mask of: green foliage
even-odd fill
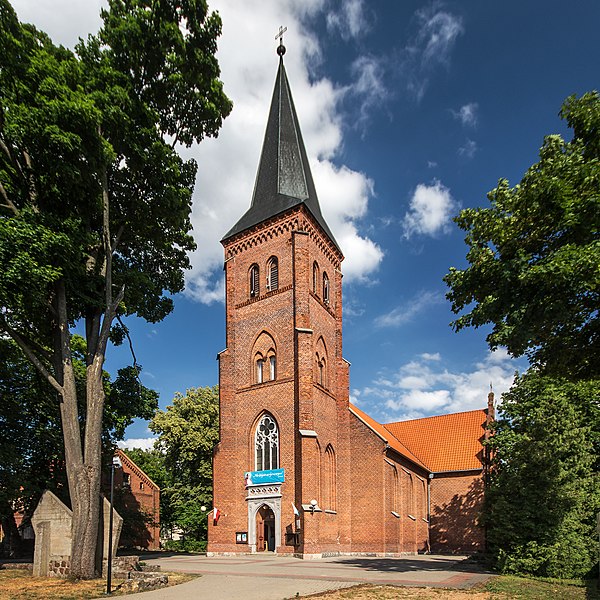
[[[167,485],[161,490],[161,508],[163,499],[168,507],[166,511],[171,520],[170,525],[181,529],[186,537],[197,540],[205,540],[207,535],[207,524],[208,512],[212,505],[212,454],[219,435],[219,418],[218,387],[191,388],[183,395],[178,393],[165,411],[158,411],[150,425],[151,430],[159,435],[157,450],[164,453],[167,477]],[[202,511],[200,506],[206,506],[207,512]]]
[[[196,540],[186,539],[184,540],[168,540],[165,544],[165,549],[170,551],[181,552],[192,552],[201,553],[206,552],[207,546],[207,540]]]
[[[63,442],[60,429],[61,419],[56,393],[11,340],[0,337],[0,355],[3,359],[0,363],[0,430],[8,443],[0,444],[0,507],[17,502],[30,515],[44,489],[51,489],[68,504],[69,498],[65,497],[66,483]],[[138,370],[129,367],[120,370],[114,381],[104,372],[106,403],[103,421],[104,455],[109,457],[116,442],[123,439],[125,429],[137,418],[150,419],[158,408],[158,394],[139,383]],[[72,342],[78,386],[85,389],[85,365],[81,351],[84,341],[80,336],[73,336]],[[81,428],[85,422],[85,393],[80,396]]]
[[[573,130],[573,140],[566,142],[558,135],[547,136],[540,151],[540,160],[526,172],[521,182],[512,189],[504,178],[488,195],[490,208],[464,209],[455,220],[466,233],[468,268],[463,271],[452,267],[444,279],[451,289],[447,296],[456,315],[466,310],[453,324],[456,330],[490,324],[494,327],[487,338],[491,348],[505,345],[512,356],[527,355],[531,363],[557,375],[578,378],[598,378],[600,374],[600,320],[600,97],[597,92],[589,92],[580,98],[570,97],[564,102],[560,115]]]
[[[75,52],[54,45],[47,35],[19,21],[8,0],[0,0],[0,275],[0,331],[12,338],[60,397],[66,464],[74,521],[71,567],[74,576],[93,577],[99,508],[102,426],[107,381],[101,372],[109,338],[120,344],[128,332],[115,324],[119,317],[134,314],[154,323],[172,311],[172,294],[183,290],[185,269],[190,267],[188,252],[196,247],[191,235],[190,209],[197,164],[180,157],[176,148],[216,135],[232,106],[221,85],[215,51],[222,24],[218,15],[209,12],[204,0],[109,0],[100,32],[79,43]],[[109,427],[120,433],[124,427],[123,410],[135,396],[135,369],[120,373],[113,385],[115,403],[107,415]],[[71,344],[71,328],[79,321],[86,336],[79,363]]]
[[[502,572],[564,578],[587,576],[597,559],[596,515],[600,509],[600,483],[598,477],[598,463],[600,456],[600,380],[574,382],[544,376],[532,369],[528,374],[518,377],[511,391],[504,395],[501,407],[503,418],[495,422],[493,435],[489,443],[493,451],[494,461],[486,502],[485,522],[487,526],[489,547],[496,565]]]

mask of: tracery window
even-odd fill
[[[325,304],[329,304],[330,300],[329,279],[326,273],[323,273],[323,301]]]
[[[278,259],[274,256],[269,259],[267,266],[267,280],[266,285],[267,291],[272,291],[278,289]]]
[[[249,273],[249,295],[251,298],[259,296],[259,268],[257,264],[253,264],[250,268]]]
[[[257,471],[275,469],[279,468],[279,437],[277,424],[273,417],[269,415],[264,415],[258,423],[255,434],[255,455],[256,459],[255,466]]]

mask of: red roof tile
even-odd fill
[[[429,470],[425,464],[416,456],[398,439],[392,434],[381,424],[376,421],[352,404],[349,404],[350,411],[353,414],[373,431],[395,451],[404,456],[415,464]]]
[[[470,411],[386,424],[382,428],[399,440],[433,472],[443,472],[482,469],[482,443],[484,436],[487,410]]]

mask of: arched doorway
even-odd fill
[[[272,509],[266,505],[262,505],[256,514],[256,552],[269,551],[275,551],[276,538],[275,533],[275,515]]]

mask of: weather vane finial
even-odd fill
[[[287,27],[280,26],[278,34],[275,36],[275,40],[279,38],[280,41],[279,45],[277,49],[277,54],[282,58],[286,51],[286,49],[284,45],[283,44],[283,34],[287,31]]]

